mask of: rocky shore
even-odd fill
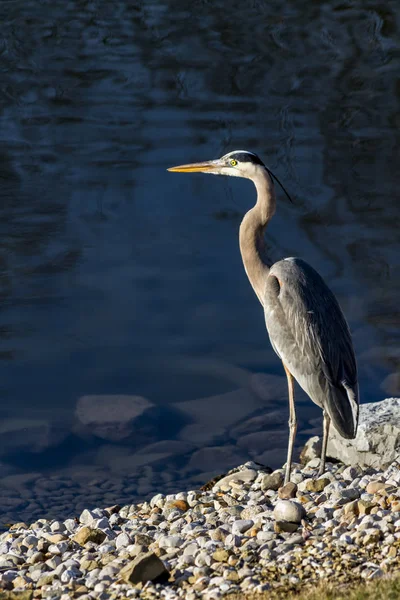
[[[7,592],[26,592],[22,597],[59,599],[79,598],[83,600],[129,598],[219,598],[227,594],[278,589],[284,591],[321,580],[345,583],[375,578],[400,570],[400,461],[396,460],[384,469],[328,463],[326,473],[315,480],[319,459],[314,457],[305,466],[295,465],[290,485],[283,486],[283,469],[269,473],[260,465],[250,461],[216,481],[211,482],[202,489],[168,495],[158,494],[149,501],[140,504],[83,510],[80,516],[62,521],[40,519],[29,525],[22,523],[15,524],[0,536],[0,587]]]
[[[400,572],[400,399],[394,398],[361,407],[358,435],[353,441],[343,440],[333,431],[328,451],[331,458],[322,477],[318,477],[320,438],[311,437],[300,455],[301,464],[294,464],[290,484],[283,485],[283,469],[272,470],[258,462],[250,461],[209,482],[198,489],[168,494],[168,480],[160,476],[158,486],[160,492],[147,501],[119,506],[112,502],[114,490],[105,488],[103,507],[111,500],[108,508],[92,508],[89,497],[80,515],[73,518],[38,518],[32,523],[15,523],[0,535],[0,599],[49,599],[114,600],[122,598],[215,599],[231,594],[241,598],[252,592],[275,591],[282,594],[322,582],[331,582],[335,585],[369,580]],[[72,494],[67,486],[63,491],[67,503]],[[349,455],[353,467],[340,463]],[[51,483],[44,481],[48,493],[53,494]]]

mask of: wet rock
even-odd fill
[[[195,449],[195,445],[188,442],[183,441],[179,440],[164,440],[145,446],[136,452],[139,455],[155,455],[153,456],[159,455],[163,457],[178,455],[182,456]]]
[[[269,432],[261,431],[248,434],[239,438],[236,443],[240,447],[253,454],[256,453],[264,452],[267,447],[281,448],[283,454],[287,444],[287,434],[286,430]]]
[[[263,432],[266,439],[269,434],[268,428],[278,428],[285,425],[287,422],[287,416],[282,411],[272,410],[272,411],[253,416],[235,425],[230,431],[231,436],[235,439],[238,439],[249,434]]]
[[[216,436],[225,434],[229,428],[241,422],[255,411],[263,407],[263,401],[248,389],[242,388],[224,394],[182,402],[174,405],[180,412],[188,417],[193,423],[183,428],[179,436],[181,440],[183,440],[200,445],[211,445]],[[212,415],[212,426],[210,426],[210,415]]]
[[[92,395],[79,398],[76,409],[76,415],[80,423],[85,426],[90,434],[103,439],[115,442],[127,438],[133,433],[135,426],[135,420],[139,417],[147,410],[153,406],[151,402],[140,396],[118,395]]]
[[[66,422],[52,422],[47,420],[35,419],[14,419],[2,419],[0,423],[0,457],[11,453],[22,452],[37,453],[58,445],[62,443],[70,432]]]
[[[241,463],[246,458],[247,458],[245,453],[240,451],[233,445],[227,445],[223,447],[219,446],[202,448],[193,453],[188,464],[188,468],[205,472],[218,471],[226,471]]]
[[[275,375],[268,375],[264,373],[255,373],[250,376],[249,381],[250,388],[254,394],[256,394],[263,401],[264,407],[266,402],[283,400],[287,402],[287,382],[286,377],[283,377]],[[272,426],[285,421],[278,421],[279,418],[277,414],[271,421]],[[283,416],[283,420],[287,420],[287,416]]]
[[[169,572],[158,556],[153,551],[139,556],[124,567],[120,572],[120,577],[128,583],[136,584],[136,583],[149,581],[156,582],[161,582],[166,581],[169,577]]]

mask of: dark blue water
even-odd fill
[[[72,512],[84,506],[129,501],[155,492],[192,487],[241,462],[254,459],[274,467],[284,462],[287,436],[286,384],[282,368],[268,342],[262,312],[243,271],[238,246],[238,229],[241,217],[254,201],[254,188],[246,181],[166,173],[167,166],[212,158],[242,147],[260,154],[289,190],[296,204],[292,205],[281,194],[277,214],[268,229],[268,251],[272,261],[297,254],[319,270],[336,294],[350,322],[358,358],[362,402],[371,402],[399,393],[399,209],[400,85],[399,6],[397,1],[262,2],[137,2],[3,0],[0,5],[0,476],[0,521]],[[299,445],[320,427],[320,411],[299,393]]]

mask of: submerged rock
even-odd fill
[[[76,408],[76,415],[79,421],[91,434],[103,439],[115,442],[120,441],[130,436],[135,429],[135,420],[139,417],[147,410],[153,406],[151,402],[140,396],[118,395],[88,395],[79,398]]]
[[[69,426],[68,422],[56,421],[41,419],[15,418],[6,418],[1,420],[0,425],[0,456],[6,456],[10,454],[26,452],[33,453],[37,453],[42,452],[59,445],[65,440],[69,433]],[[2,468],[5,476],[8,474],[6,469]]]

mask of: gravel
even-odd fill
[[[165,490],[147,502],[105,508],[83,509],[76,519],[39,519],[30,524],[16,523],[0,535],[0,589],[12,592],[33,591],[33,598],[99,600],[124,598],[213,599],[249,590],[257,592],[275,588],[285,590],[308,583],[331,580],[339,584],[379,577],[400,569],[400,461],[394,461],[385,470],[328,463],[323,477],[315,479],[319,459],[314,459],[305,466],[294,465],[292,485],[283,487],[282,469],[268,474],[260,465],[250,462],[230,472],[223,478],[198,490],[170,494]]]

